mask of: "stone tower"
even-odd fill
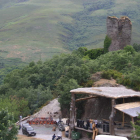
[[[131,41],[131,34],[132,28],[132,24],[129,18],[127,17],[122,17],[119,19],[116,17],[109,17],[111,16],[107,17],[107,34],[112,40],[111,44],[109,48],[109,51],[114,51],[122,49],[127,45],[130,45]]]

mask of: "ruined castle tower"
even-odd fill
[[[109,48],[109,51],[114,51],[122,49],[127,45],[130,45],[131,41],[131,39],[132,25],[130,19],[127,17],[122,17],[119,19],[116,17],[109,17],[111,16],[107,17],[107,34],[112,40],[111,44]]]

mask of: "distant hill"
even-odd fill
[[[21,58],[22,61],[30,62],[31,61],[37,61],[40,59],[44,60],[51,57],[56,54],[63,53],[68,53],[73,50],[79,47],[84,46],[90,49],[95,48],[103,47],[103,43],[106,33],[106,16],[115,16],[119,17],[123,16],[127,16],[131,19],[133,26],[132,43],[140,43],[140,8],[140,4],[138,0],[79,0],[29,0],[1,0],[0,3],[0,53],[1,57],[6,58]]]

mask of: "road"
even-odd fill
[[[43,125],[32,125],[32,126],[36,132],[37,133],[36,136],[32,136],[35,138],[40,138],[44,140],[52,140],[52,135],[55,134],[56,136],[61,135],[62,135],[62,132],[57,129],[55,130],[57,131],[52,131],[52,127],[46,127]],[[24,135],[22,133],[22,129],[20,129],[18,134],[20,135]],[[63,137],[63,140],[70,140],[70,139]]]

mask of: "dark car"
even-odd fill
[[[29,125],[22,125],[22,133],[28,136],[35,136],[36,134],[35,130]]]
[[[65,129],[64,125],[62,121],[60,121],[57,123],[59,131],[65,131]]]

